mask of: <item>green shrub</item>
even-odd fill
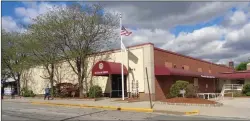
[[[248,92],[247,91],[246,96],[250,96],[250,92]]]
[[[193,98],[198,96],[196,95],[198,91],[198,87],[193,85],[194,84],[188,84],[186,88],[186,92],[185,96],[188,98]]]
[[[103,96],[102,95],[102,90],[100,86],[96,85],[91,87],[90,87],[88,96],[91,98],[95,98]]]
[[[245,84],[243,87],[242,93],[244,94],[248,94],[246,93],[250,92],[250,84]]]
[[[189,83],[190,82],[185,81],[177,80],[179,81],[175,81],[177,82],[173,84],[170,89],[170,96],[173,97],[178,97],[180,94],[180,90],[182,89],[186,90],[186,88]]]
[[[22,96],[27,97],[34,97],[35,95],[32,90],[30,90],[27,88],[23,88],[21,91]]]
[[[244,95],[239,91],[233,91],[233,97],[240,97]]]

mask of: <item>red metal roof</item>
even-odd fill
[[[181,69],[171,68],[170,68],[163,66],[155,66],[155,75],[172,75],[187,76],[199,77],[208,78],[215,78],[219,76],[220,75],[214,75],[206,73],[198,72],[194,72]]]
[[[108,76],[110,74],[121,74],[121,63],[110,62],[104,61],[100,61],[98,62],[93,66],[92,71],[92,75],[95,76]],[[128,72],[125,66],[123,65],[124,74],[127,75],[128,73]]]
[[[220,74],[222,78],[231,79],[250,79],[250,71],[237,71],[235,72],[225,72]]]

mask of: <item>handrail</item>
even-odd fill
[[[231,91],[236,90],[242,90],[243,88],[243,84],[224,84],[221,91],[220,97],[223,99],[224,99],[225,90],[226,91],[233,90]]]

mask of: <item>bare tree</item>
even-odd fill
[[[61,59],[65,60],[69,64],[73,71],[78,77],[79,89],[79,96],[81,97],[85,96],[83,92],[87,93],[88,89],[83,87],[85,78],[87,74],[87,70],[89,61],[88,57],[89,55],[100,51],[109,48],[111,44],[110,40],[114,40],[114,38],[118,37],[118,32],[117,32],[119,20],[118,16],[109,12],[105,11],[100,5],[94,4],[82,6],[79,4],[75,4],[70,6],[64,7],[55,7],[47,13],[43,15],[39,15],[34,21],[34,24],[29,27],[28,32],[28,39],[30,44],[32,44],[31,49],[36,58],[35,60],[44,66],[48,73],[52,88],[55,81],[53,81],[55,70],[55,64]]]
[[[118,17],[115,15],[105,11],[100,5],[95,4],[83,6],[76,4],[75,5],[69,6],[65,8],[61,7],[57,8],[50,12],[49,16],[54,19],[51,25],[56,26],[53,32],[55,38],[60,39],[59,43],[61,43],[56,45],[61,50],[60,54],[68,63],[78,78],[79,88],[79,96],[81,97],[85,96],[83,92],[87,93],[88,89],[83,87],[83,82],[87,72],[88,62],[88,55],[102,50],[109,47],[112,39],[118,35],[115,30],[118,28]]]

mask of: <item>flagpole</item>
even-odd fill
[[[123,56],[122,47],[122,43],[123,45],[122,40],[122,36],[120,31],[121,42],[121,71],[122,85],[122,100],[124,100],[124,74],[123,70],[124,72],[123,65],[123,59],[122,58],[123,58],[122,54]],[[121,32],[122,24],[122,16],[120,12],[120,30]]]

